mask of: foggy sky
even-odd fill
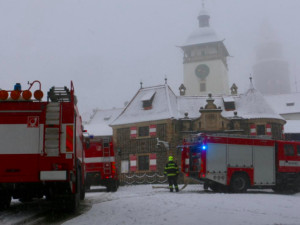
[[[130,100],[138,90],[142,81],[144,87],[163,84],[166,76],[173,91],[178,95],[178,87],[183,81],[182,49],[175,47],[184,44],[189,35],[198,27],[197,17],[202,5],[202,0],[0,0],[0,74],[1,78],[0,89],[12,89],[15,82],[20,82],[24,90],[28,88],[27,81],[40,80],[45,96],[50,86],[68,86],[73,79],[81,113],[96,108],[123,107],[124,102]],[[206,0],[206,8],[211,16],[211,25],[219,36],[223,38],[230,55],[229,60],[229,74],[230,86],[234,82],[239,86],[239,92],[244,92],[249,86],[249,77],[252,72],[252,67],[255,61],[255,47],[260,39],[261,25],[266,21],[270,24],[282,45],[284,58],[289,62],[292,91],[300,90],[299,64],[300,36],[299,26],[300,22],[300,0]],[[296,90],[295,79],[299,83]]]

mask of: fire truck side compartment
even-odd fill
[[[207,154],[207,178],[218,182],[224,184],[227,182],[226,177],[227,166],[225,161],[227,152],[226,145],[217,143],[208,143],[206,154]]]
[[[274,185],[275,183],[275,146],[253,146],[254,167],[254,185]]]

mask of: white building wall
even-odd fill
[[[221,60],[212,60],[210,61],[196,62],[184,64],[184,84],[186,88],[186,96],[193,96],[206,95],[211,92],[213,95],[220,94],[229,94],[228,72],[226,67]],[[206,64],[210,68],[210,72],[206,79],[206,92],[200,92],[200,78],[196,76],[195,71],[196,67],[201,64]]]

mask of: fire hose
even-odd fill
[[[184,185],[178,190],[180,191],[184,189],[189,184],[190,178],[188,177],[184,174]],[[165,189],[169,189],[169,187],[167,186],[152,186],[153,189],[157,189],[160,188]]]

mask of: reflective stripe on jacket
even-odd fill
[[[171,161],[169,161],[166,165],[164,170],[164,174],[168,176],[168,177],[173,176],[177,176],[179,174],[179,170],[177,164],[175,162]]]

